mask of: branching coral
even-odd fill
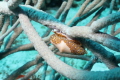
[[[59,73],[68,78],[74,80],[118,80],[120,79],[120,75],[117,75],[120,73],[120,69],[118,68],[119,58],[115,56],[114,55],[113,53],[107,50],[102,46],[100,45],[103,45],[115,51],[120,51],[120,39],[116,37],[110,35],[106,33],[100,32],[99,30],[109,25],[111,25],[119,22],[120,20],[120,12],[117,12],[113,14],[111,14],[105,17],[99,19],[95,21],[93,20],[89,26],[76,26],[76,24],[72,25],[74,26],[69,27],[69,24],[70,24],[74,21],[76,17],[78,17],[82,20],[84,15],[89,16],[90,11],[88,11],[90,7],[94,13],[96,10],[100,10],[99,7],[105,7],[104,4],[105,6],[107,0],[102,0],[100,3],[100,0],[97,1],[95,0],[92,2],[86,0],[82,6],[82,7],[78,12],[74,18],[68,23],[68,25],[65,25],[65,20],[71,5],[71,0],[68,1],[67,6],[63,12],[63,10],[62,8],[63,13],[61,16],[62,18],[60,22],[58,19],[55,19],[60,17],[61,12],[58,12],[58,13],[55,18],[49,14],[41,10],[35,8],[31,6],[25,5],[19,5],[22,0],[18,1],[19,0],[10,0],[7,2],[0,1],[0,13],[4,15],[14,15],[19,17],[19,19],[21,26],[23,30],[27,35],[32,44],[28,44],[29,46],[25,48],[28,49],[32,49],[30,48],[37,50],[39,54],[47,63],[50,66]],[[47,41],[49,44],[49,39],[45,40],[45,38],[42,39],[36,31],[30,21],[30,19],[42,24],[54,30],[63,34],[69,38],[74,40],[74,39],[81,42],[84,47],[85,47],[91,51],[92,51],[95,56],[95,58],[97,57],[97,59],[89,59],[91,58],[81,56],[81,59],[87,60],[90,60],[89,63],[84,67],[84,70],[79,70],[72,67],[66,64],[57,58],[54,53],[50,50],[47,44]],[[99,62],[97,61],[99,60],[105,64],[110,70],[108,71],[103,71],[99,72],[90,71],[95,62]],[[12,50],[9,45],[4,51],[5,52],[1,52],[2,56],[2,58],[9,54],[10,50],[11,52]],[[20,73],[13,73],[13,76],[12,74],[5,79],[6,80],[8,80],[16,78],[19,74]],[[38,63],[38,68],[37,66],[34,72],[36,72],[40,66]],[[14,28],[17,30],[15,30],[18,34],[16,35],[19,35],[20,34],[17,28]],[[37,7],[40,7],[41,3],[39,4],[35,4],[40,6]],[[2,40],[5,36],[3,38],[3,35],[0,39]],[[22,51],[23,49],[23,45],[22,47],[21,45],[22,49],[19,47]],[[33,65],[37,64],[37,62],[36,61]],[[79,18],[77,21],[78,24],[79,20]],[[28,74],[29,78],[31,75]],[[90,4],[87,6],[88,2]],[[65,1],[64,4],[65,5],[66,5]],[[10,41],[11,43],[12,45],[12,41]],[[0,19],[2,20],[1,22],[4,20]],[[9,32],[5,33],[8,34],[8,33]],[[73,55],[74,57],[76,56],[74,55]],[[42,59],[41,63],[43,61]],[[13,51],[14,52],[15,48]],[[11,77],[10,79],[8,78]],[[83,14],[82,12],[83,10]]]

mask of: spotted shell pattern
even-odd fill
[[[82,55],[86,53],[85,49],[84,48],[80,42],[76,40],[72,40],[71,38],[71,40],[69,39],[65,36],[59,33],[57,33],[53,34],[50,38],[50,41],[55,44],[58,44],[62,41],[64,41],[69,48],[70,48],[71,52],[72,53],[78,55]]]

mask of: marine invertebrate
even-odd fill
[[[86,52],[81,42],[78,41],[74,39],[71,39],[61,33],[54,32],[56,33],[52,35],[50,39],[51,43],[53,44],[58,48],[60,52],[73,53],[73,54],[82,55],[86,53]]]

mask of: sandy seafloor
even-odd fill
[[[21,51],[17,52],[8,56],[1,60],[0,61],[0,80],[3,80],[6,76],[7,75],[11,74],[12,72],[20,67],[27,62],[32,60],[35,59],[36,55],[38,54],[37,51]],[[76,68],[79,69],[81,69],[86,63],[86,61],[78,59],[65,58],[65,62],[70,65],[71,65]],[[30,42],[24,32],[17,38],[17,43],[13,45],[13,46],[21,44],[25,44],[30,43]],[[42,35],[45,31],[47,28],[44,26],[40,25],[40,24],[33,21],[31,21],[33,25],[39,34]],[[104,65],[105,64],[100,63],[97,63],[93,66],[92,71],[104,71],[109,69]],[[78,11],[79,7],[75,8],[71,8],[67,17],[66,24],[74,15],[72,14],[76,14],[76,11]],[[77,26],[83,26],[87,24],[86,22],[89,22],[94,14],[92,15],[79,23]],[[43,68],[42,66],[39,71],[35,74],[37,77],[41,77],[42,76],[42,72]],[[108,15],[109,9],[107,9],[102,13],[101,17],[103,17],[107,15]],[[46,12],[50,12],[50,14],[54,16],[56,13],[56,9],[54,10],[50,10]],[[49,66],[48,69],[46,80],[49,80],[49,74],[51,70],[51,69]],[[34,68],[36,66],[34,66],[24,72],[22,74],[24,75],[25,74]],[[118,53],[114,51],[110,50],[111,51],[115,54],[118,55]],[[92,54],[89,50],[87,55],[91,55]],[[116,30],[117,29],[118,29],[120,24],[117,24]],[[110,27],[109,25],[109,29],[108,33],[109,33],[111,25]],[[105,49],[109,50],[108,48]],[[119,37],[119,35],[116,36]]]

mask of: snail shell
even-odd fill
[[[70,39],[69,39],[64,35],[63,35],[60,33],[57,33],[53,34],[50,38],[51,43],[56,46],[59,50],[61,52],[72,53],[78,55],[82,55],[86,53],[86,52],[84,48],[80,42],[76,40]]]

